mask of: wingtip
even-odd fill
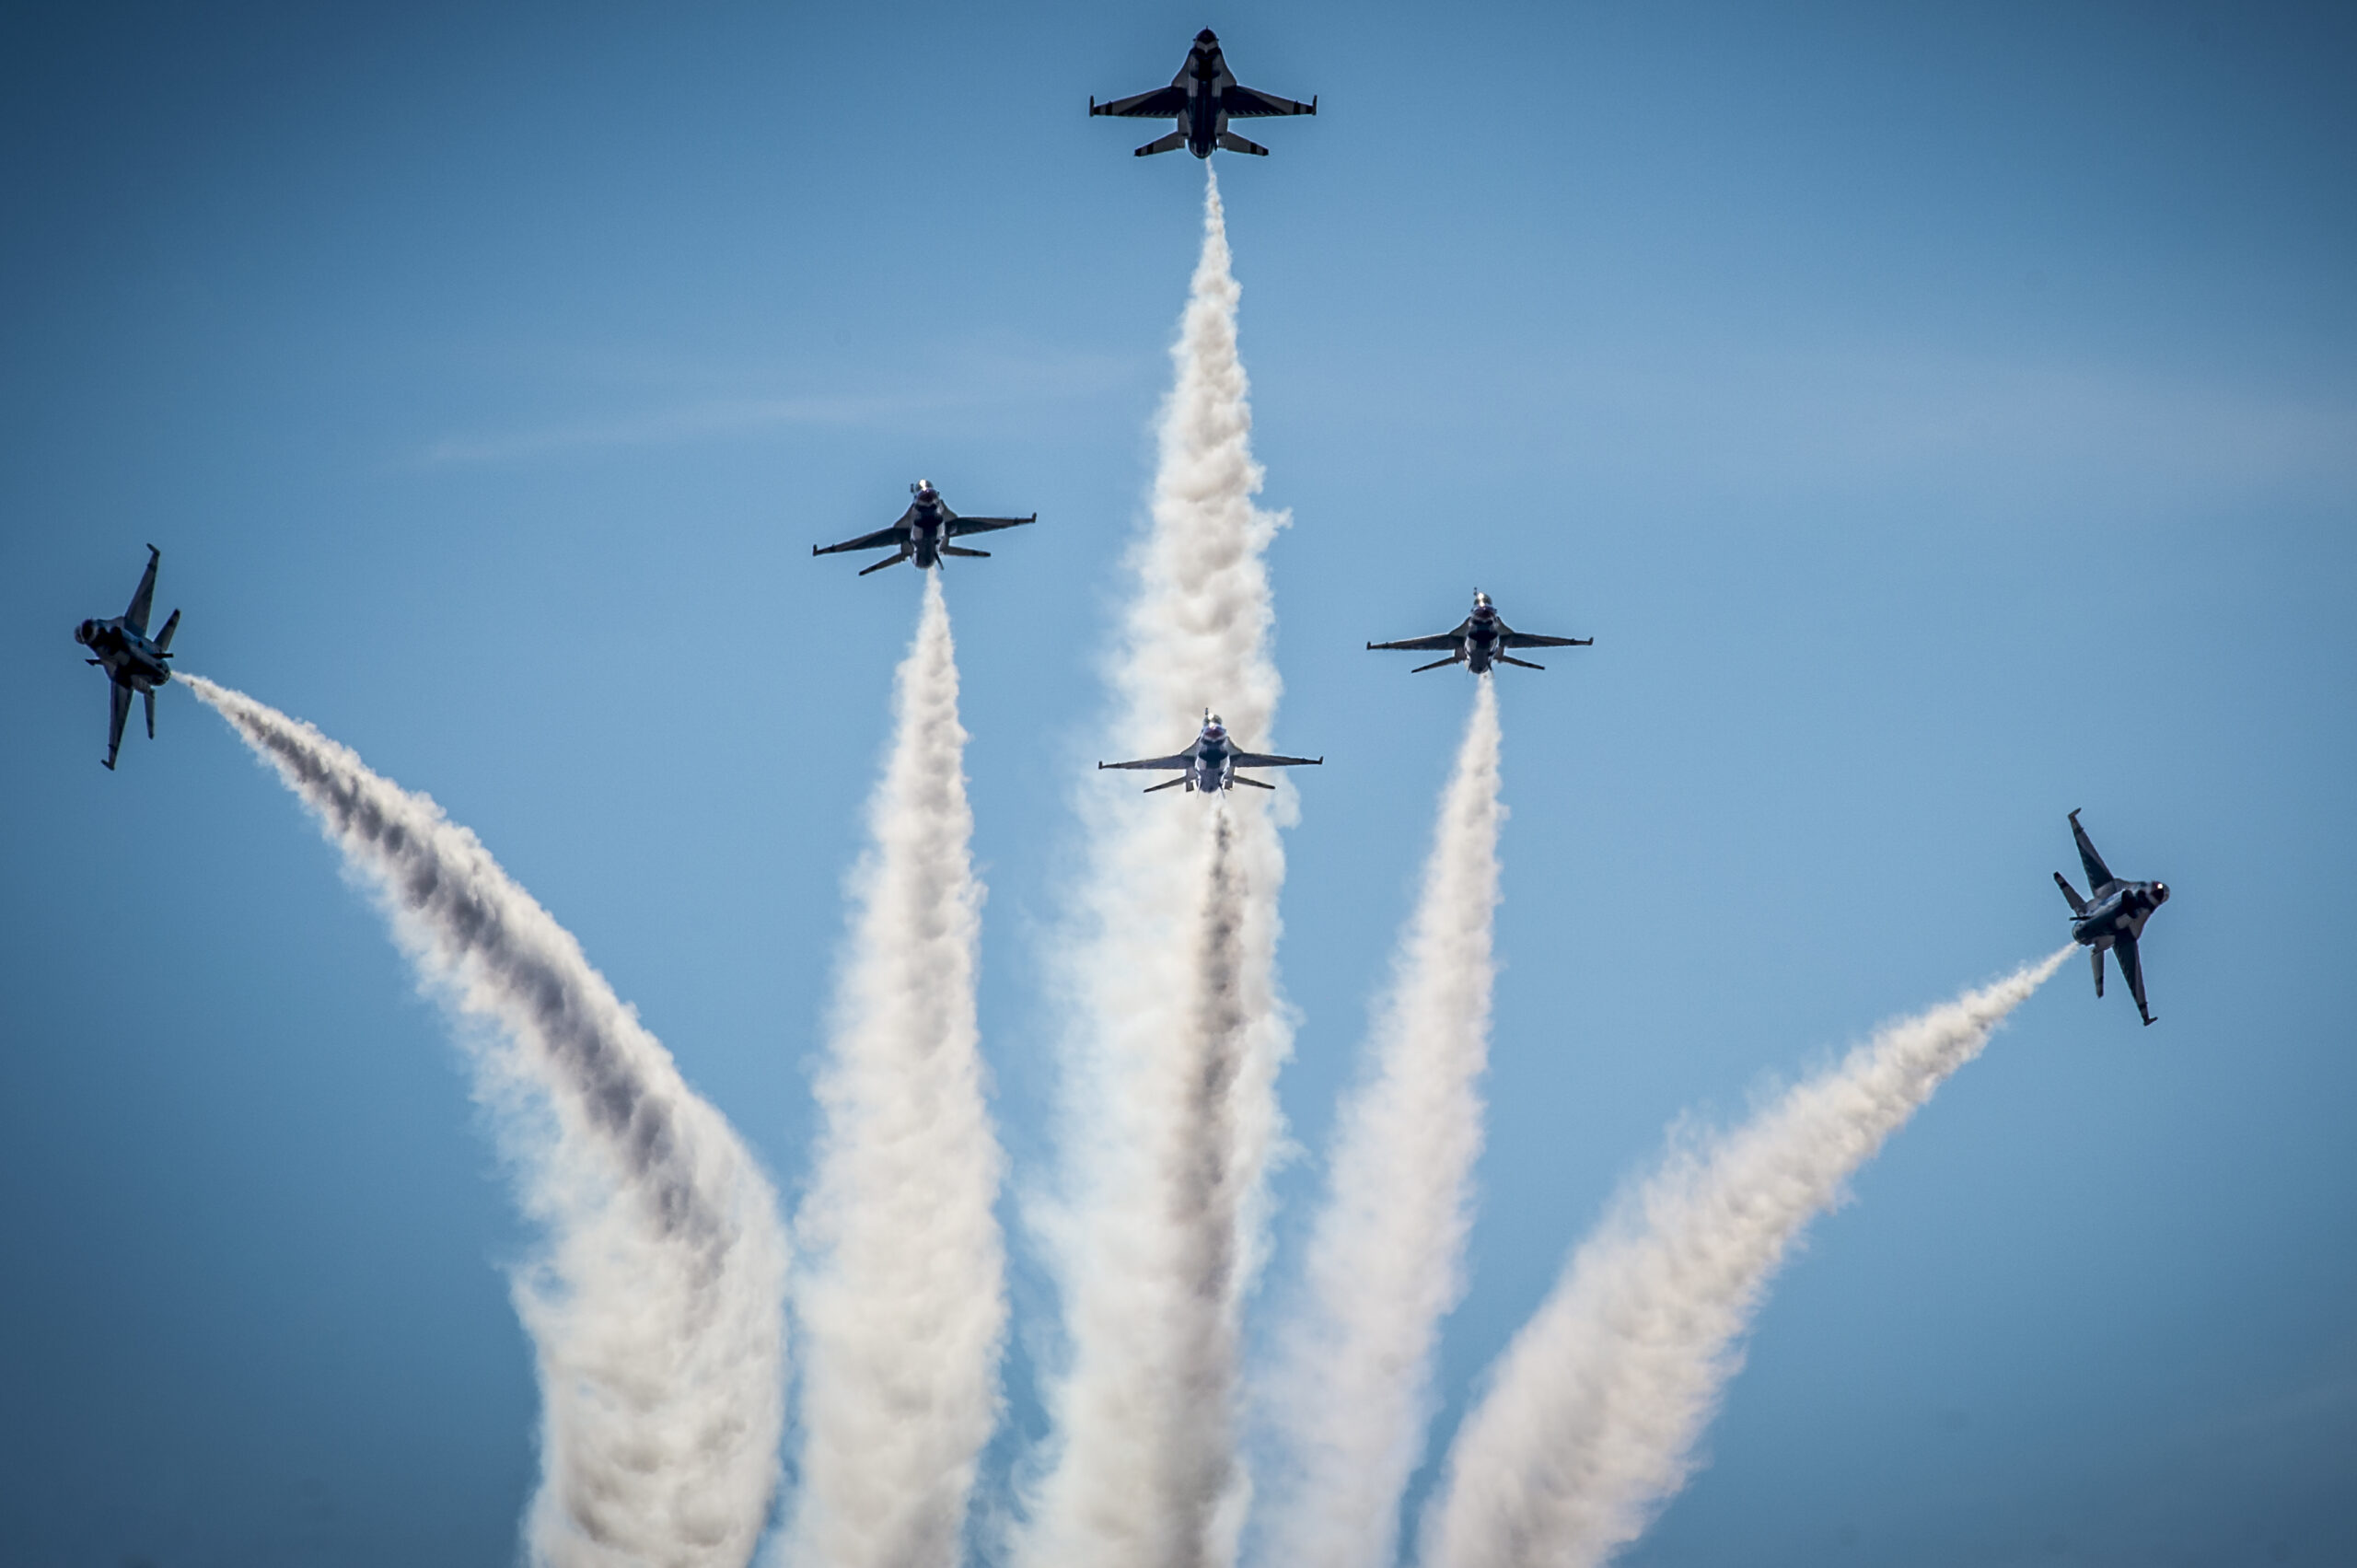
[[[2068,819],[2075,828],[2078,824],[2077,819],[2083,808],[2074,808],[2068,813]]]

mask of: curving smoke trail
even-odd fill
[[[1030,1568],[1194,1568],[1230,1562],[1248,1493],[1235,1456],[1236,1338],[1242,1295],[1261,1257],[1262,1173],[1279,1128],[1273,1078],[1290,1040],[1273,975],[1283,864],[1276,811],[1290,796],[1209,803],[1190,796],[1146,798],[1101,785],[1082,801],[1089,860],[1061,975],[1074,1018],[1061,1122],[1062,1196],[1033,1211],[1060,1279],[1069,1363],[1047,1391],[1054,1426],[1016,1554]],[[1116,757],[1171,751],[1193,734],[1204,706],[1219,708],[1246,745],[1269,748],[1280,685],[1268,645],[1272,617],[1263,552],[1284,519],[1252,505],[1262,476],[1250,456],[1247,382],[1237,351],[1237,299],[1215,177],[1207,183],[1203,245],[1173,355],[1177,380],[1163,412],[1151,528],[1129,563],[1138,582],[1109,675],[1117,710],[1105,744]],[[1213,1062],[1225,1075],[1213,1106],[1197,1091]],[[1216,1203],[1190,1196],[1215,1170]]]
[[[451,823],[429,797],[401,790],[310,726],[195,676],[181,680],[226,718],[318,818],[352,870],[371,885],[424,982],[465,1021],[493,1026],[471,1038],[479,1096],[505,1113],[503,1135],[522,1171],[524,1205],[548,1230],[546,1252],[515,1281],[515,1303],[536,1345],[543,1409],[543,1478],[528,1526],[530,1559],[558,1568],[740,1568],[750,1557],[776,1483],[784,1354],[781,1303],[787,1249],[771,1187],[724,1118],[686,1086],[668,1053],[588,963],[575,940],[505,874],[470,831]]]
[[[1788,1090],[1747,1122],[1692,1151],[1674,1150],[1653,1178],[1623,1196],[1602,1227],[1573,1256],[1557,1287],[1495,1365],[1491,1390],[1462,1427],[1450,1454],[1445,1491],[1426,1517],[1422,1558],[1428,1568],[1589,1568],[1636,1538],[1692,1470],[1692,1449],[1741,1359],[1739,1341],[1787,1249],[1811,1218],[1838,1201],[1845,1181],[1955,1071],[1980,1052],[1991,1031],[2075,950],[2071,947],[1920,1016],[1887,1026],[1834,1067]]]
[[[978,1458],[999,1413],[998,1364],[1006,1318],[1002,1239],[993,1209],[1003,1164],[984,1105],[974,987],[981,893],[971,870],[958,673],[939,573],[928,573],[919,631],[896,676],[896,737],[868,810],[873,846],[854,875],[853,927],[838,990],[830,1056],[818,1089],[827,1117],[813,1188],[797,1219],[805,1268],[795,1293],[804,1350],[801,1485],[786,1559],[816,1568],[949,1568],[957,1562]]]
[[[1418,905],[1396,957],[1392,984],[1368,1045],[1368,1076],[1341,1108],[1325,1201],[1307,1246],[1306,1306],[1285,1327],[1269,1408],[1289,1463],[1260,1558],[1292,1568],[1387,1568],[1394,1560],[1401,1494],[1423,1446],[1439,1322],[1464,1292],[1462,1256],[1471,1210],[1470,1169],[1482,1144],[1482,1106],[1475,1086],[1486,1063],[1491,1010],[1493,914],[1499,898],[1500,728],[1492,680],[1484,677],[1444,797]]]

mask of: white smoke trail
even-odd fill
[[[992,1209],[1003,1165],[984,1105],[974,987],[981,893],[971,872],[957,666],[939,573],[928,573],[919,631],[896,676],[896,737],[868,811],[873,847],[854,875],[853,928],[839,986],[830,1055],[818,1089],[827,1120],[813,1188],[796,1226],[807,1270],[795,1293],[805,1348],[801,1410],[805,1448],[788,1560],[815,1568],[948,1568],[957,1562],[978,1458],[998,1414],[997,1369],[1006,1315],[1002,1238]]]
[[[1499,886],[1500,729],[1492,680],[1483,677],[1441,808],[1420,900],[1395,960],[1393,984],[1369,1043],[1369,1076],[1340,1110],[1325,1202],[1312,1230],[1306,1267],[1306,1304],[1280,1338],[1281,1362],[1265,1403],[1283,1440],[1289,1463],[1264,1548],[1254,1555],[1286,1568],[1389,1568],[1398,1540],[1400,1496],[1422,1448],[1439,1321],[1463,1294],[1462,1253],[1470,1214],[1469,1171],[1481,1145],[1481,1103],[1475,1085],[1486,1063],[1493,971],[1492,935]]]
[[[2069,948],[1918,1016],[1887,1026],[1834,1067],[1790,1089],[1745,1124],[1692,1151],[1674,1149],[1660,1171],[1622,1199],[1498,1363],[1490,1392],[1466,1421],[1450,1453],[1445,1490],[1425,1520],[1423,1560],[1432,1568],[1591,1568],[1636,1538],[1692,1470],[1692,1449],[1742,1357],[1738,1342],[1790,1245],[1811,1218],[1838,1201],[1845,1182],[2075,949]]]
[[[1231,1562],[1248,1492],[1235,1457],[1237,1318],[1262,1249],[1261,1178],[1278,1127],[1273,1078],[1291,1038],[1273,980],[1283,863],[1276,814],[1289,796],[1212,803],[1180,794],[1144,798],[1100,776],[1083,802],[1090,854],[1064,974],[1076,1018],[1062,1117],[1064,1196],[1039,1219],[1060,1278],[1070,1363],[1048,1391],[1055,1429],[1016,1555],[1031,1568],[1195,1568]],[[1118,709],[1106,743],[1113,757],[1166,753],[1187,744],[1205,706],[1220,709],[1243,745],[1269,749],[1280,685],[1268,645],[1272,616],[1263,552],[1283,519],[1253,506],[1262,474],[1250,458],[1247,382],[1237,351],[1237,299],[1215,178],[1207,184],[1203,244],[1174,354],[1176,384],[1163,412],[1152,528],[1131,560],[1138,583],[1110,677]],[[1215,1107],[1201,1096],[1201,1074],[1233,1056]],[[1215,1169],[1218,1203],[1191,1204],[1189,1183]],[[1215,1040],[1213,992],[1234,1011],[1230,1043]],[[1219,813],[1229,837],[1205,828],[1205,810]],[[1235,927],[1213,940],[1214,919]]]
[[[783,1400],[785,1240],[771,1187],[722,1115],[687,1087],[669,1055],[586,958],[576,941],[502,870],[473,833],[450,822],[434,802],[374,774],[352,750],[255,700],[193,676],[182,676],[311,808],[352,870],[372,888],[423,981],[464,1020],[492,1026],[472,1038],[479,1096],[504,1111],[503,1139],[521,1168],[524,1205],[548,1230],[546,1253],[514,1283],[516,1305],[535,1342],[543,1402],[542,1481],[529,1520],[530,1558],[553,1568],[740,1568],[750,1557],[775,1487]]]

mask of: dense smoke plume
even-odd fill
[[[928,573],[919,631],[895,678],[895,738],[868,809],[872,845],[851,881],[852,929],[841,973],[829,1055],[818,1086],[825,1119],[813,1188],[797,1218],[803,1269],[794,1293],[803,1341],[800,1491],[786,1560],[811,1568],[953,1568],[981,1453],[999,1415],[998,1366],[1006,1315],[1003,1243],[993,1208],[1003,1163],[985,1109],[974,990],[981,893],[971,870],[957,666],[939,573]]]
[[[2070,947],[1925,1014],[1887,1026],[1834,1067],[1790,1088],[1745,1124],[1690,1149],[1675,1149],[1653,1176],[1623,1196],[1598,1232],[1578,1249],[1554,1290],[1497,1364],[1489,1392],[1465,1422],[1451,1450],[1444,1489],[1426,1518],[1422,1558],[1428,1568],[1591,1568],[1638,1536],[1692,1469],[1694,1446],[1741,1360],[1740,1341],[1789,1247],[1812,1217],[1838,1202],[1846,1181],[1951,1074],[1980,1053],[1992,1030],[2075,950]]]
[[[297,794],[390,916],[395,935],[428,989],[468,1023],[480,1098],[502,1112],[501,1135],[519,1171],[524,1206],[547,1229],[545,1250],[515,1279],[514,1300],[535,1344],[543,1404],[541,1483],[528,1522],[530,1557],[553,1568],[742,1568],[763,1527],[777,1478],[785,1342],[781,1310],[787,1248],[770,1185],[725,1119],[684,1084],[670,1056],[586,960],[576,941],[503,871],[472,833],[449,822],[436,804],[374,774],[351,749],[254,700],[195,677],[182,677]]]
[[[1242,1297],[1261,1254],[1261,1179],[1278,1122],[1272,1082],[1290,1041],[1273,976],[1283,863],[1276,817],[1290,796],[1241,790],[1225,802],[1176,793],[1143,799],[1115,774],[1096,778],[1083,802],[1089,861],[1061,973],[1075,1021],[1066,1055],[1062,1193],[1035,1210],[1060,1280],[1070,1360],[1047,1390],[1054,1428],[1017,1551],[1027,1568],[1211,1568],[1231,1562],[1248,1491],[1235,1455],[1235,1342]],[[1269,749],[1280,685],[1269,648],[1272,614],[1263,552],[1283,519],[1252,505],[1262,476],[1250,457],[1247,382],[1237,351],[1237,300],[1215,178],[1207,184],[1203,244],[1174,354],[1176,384],[1163,412],[1151,528],[1130,560],[1137,583],[1109,674],[1116,709],[1104,743],[1111,758],[1167,753],[1187,744],[1207,706],[1220,710],[1241,745]],[[1215,1114],[1202,1102],[1200,1075],[1216,1062],[1225,1076]],[[1190,1202],[1190,1184],[1213,1170],[1219,1202]]]
[[[1433,1359],[1441,1319],[1464,1292],[1462,1255],[1470,1215],[1470,1169],[1482,1144],[1482,1108],[1476,1086],[1487,1060],[1492,977],[1492,923],[1499,893],[1500,729],[1493,681],[1484,676],[1443,799],[1420,898],[1395,959],[1392,984],[1369,1041],[1365,1080],[1347,1098],[1338,1116],[1327,1190],[1308,1243],[1304,1307],[1285,1324],[1267,1406],[1286,1461],[1260,1560],[1291,1568],[1389,1568],[1396,1551],[1401,1493],[1421,1453],[1432,1407]]]

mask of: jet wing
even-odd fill
[[[123,618],[126,625],[133,632],[145,637],[148,623],[161,552],[150,544],[150,559]]]
[[[813,547],[814,555],[836,552],[900,546],[908,537],[901,525],[896,524],[884,529],[824,547]]]
[[[1459,626],[1449,633],[1390,642],[1372,642],[1366,645],[1367,648],[1375,650],[1431,651],[1448,651],[1457,647],[1467,630],[1467,623],[1461,622]]]
[[[110,680],[110,703],[109,744],[105,765],[110,770],[114,769],[122,735],[130,710],[132,692],[127,685]]]
[[[1321,765],[1324,760],[1245,752],[1234,753],[1233,763],[1235,767],[1268,767],[1299,765]]]
[[[1220,107],[1232,118],[1249,118],[1317,114],[1316,99],[1307,104],[1262,93],[1239,86],[1230,86],[1223,92]]]
[[[2090,884],[2089,896],[2092,900],[2101,900],[2109,886],[2118,880],[2109,870],[2078,820],[2078,813],[2074,809],[2069,817],[2084,871]]]
[[[946,531],[949,537],[959,537],[967,534],[996,530],[1036,522],[1035,514],[1026,517],[954,517],[947,523]]]
[[[1165,757],[1109,763],[1100,761],[1097,766],[1101,770],[1170,770],[1190,768],[1194,761],[1194,752],[1190,750]]]
[[[2116,939],[2111,949],[2143,1020],[2148,1025],[2154,1021],[2148,1008],[2137,940],[2122,933]]]
[[[1091,115],[1157,119],[1172,118],[1187,110],[1188,95],[1183,86],[1184,73],[1182,68],[1179,79],[1168,87],[1101,104],[1091,102]]]

